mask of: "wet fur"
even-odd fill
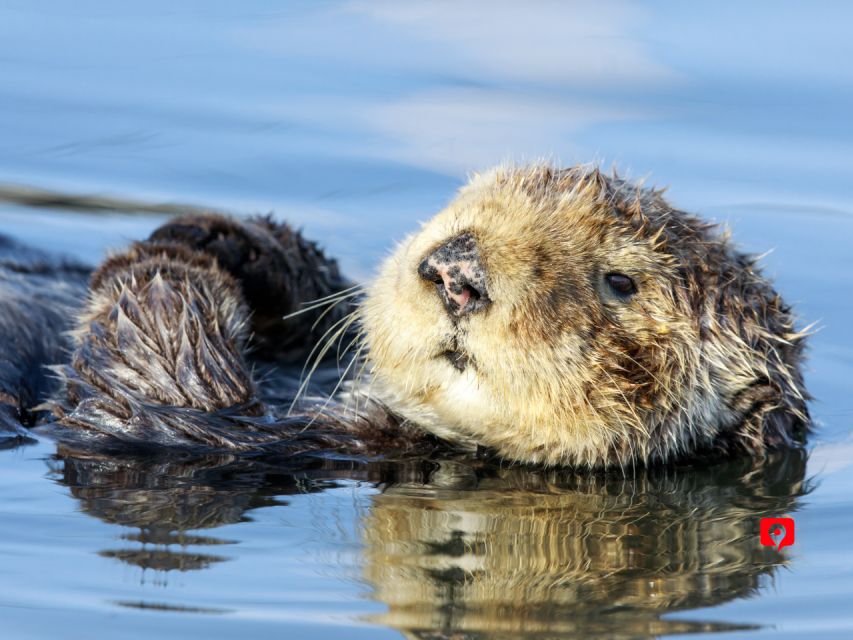
[[[403,243],[384,266],[356,312],[348,315],[346,284],[334,263],[292,229],[265,219],[242,221],[215,215],[188,216],[171,221],[148,239],[109,259],[92,277],[89,296],[72,332],[71,357],[26,352],[26,362],[69,362],[56,369],[64,384],[51,403],[60,428],[96,441],[190,446],[247,451],[277,447],[295,452],[321,448],[360,454],[417,449],[430,441],[419,428],[466,447],[483,445],[512,460],[553,465],[630,465],[700,454],[745,451],[755,456],[802,440],[809,422],[800,368],[804,341],[788,308],[749,257],[738,252],[715,228],[668,205],[661,194],[584,167],[565,170],[535,166],[499,169],[474,179],[450,206]],[[251,355],[287,362],[304,358],[313,345],[317,361],[344,337],[360,355],[345,371],[357,373],[330,404],[303,399],[295,416],[264,400],[252,373]],[[446,313],[434,287],[417,270],[434,248],[465,234],[475,237],[491,301],[483,313],[461,319]],[[611,298],[601,287],[601,277],[608,269],[628,273],[638,282],[639,294],[628,302]],[[329,303],[291,314],[324,297]],[[459,354],[466,367],[445,357],[447,352]]]

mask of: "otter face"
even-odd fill
[[[720,431],[741,418],[733,399],[757,377],[744,341],[729,337],[713,310],[706,272],[723,273],[713,262],[730,260],[724,241],[708,235],[708,226],[668,207],[658,194],[584,168],[565,170],[535,167],[499,170],[473,180],[448,207],[402,243],[382,268],[362,308],[372,391],[394,412],[450,441],[490,446],[507,458],[531,463],[596,465],[660,459],[713,442]]]

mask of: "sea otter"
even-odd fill
[[[796,329],[791,311],[750,257],[738,251],[715,227],[672,207],[660,193],[585,166],[566,169],[539,165],[501,168],[474,177],[451,204],[400,245],[368,288],[349,288],[333,261],[288,227],[265,219],[239,220],[211,214],[172,219],[149,238],[108,259],[91,277],[88,297],[71,333],[70,362],[55,368],[62,383],[44,405],[65,437],[115,444],[189,446],[245,452],[286,446],[296,451],[323,447],[357,455],[438,443],[490,451],[508,460],[532,464],[604,467],[664,462],[687,457],[744,452],[755,456],[802,441],[808,429],[807,395],[801,372],[805,333]],[[272,402],[251,371],[249,346],[253,343],[256,358],[289,362],[309,356],[311,367],[344,344],[354,353],[333,398],[318,402],[301,392],[293,404]]]

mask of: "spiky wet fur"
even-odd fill
[[[179,244],[139,243],[106,261],[92,277],[89,298],[72,333],[73,347],[70,364],[56,368],[64,380],[65,398],[54,407],[64,424],[97,432],[104,423],[128,425],[123,429],[131,433],[144,423],[165,431],[178,428],[167,416],[160,416],[159,405],[213,412],[241,405],[250,413],[258,414],[251,375],[243,355],[247,340],[249,312],[235,279],[221,270],[212,256],[194,252]]]
[[[801,439],[809,421],[801,370],[804,334],[796,330],[791,312],[750,257],[738,252],[716,228],[670,206],[660,193],[586,167],[561,170],[548,166],[501,168],[473,179],[452,203],[397,249],[373,284],[362,312],[372,390],[395,412],[448,440],[491,447],[508,459],[547,464],[624,465],[674,459],[702,450],[763,452]],[[434,248],[463,233],[473,233],[489,276],[488,289],[493,304],[484,312],[457,319],[444,314],[433,285],[418,278],[417,266]],[[628,301],[608,293],[602,277],[609,272],[627,273],[637,283],[638,293]],[[443,355],[449,349],[463,353],[473,365],[460,372]]]

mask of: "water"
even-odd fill
[[[507,159],[557,158],[564,163],[595,160],[669,189],[674,203],[730,225],[743,247],[768,254],[764,264],[805,322],[818,321],[807,372],[817,426],[808,461],[788,455],[754,471],[741,461],[711,469],[683,468],[628,479],[489,467],[458,462],[369,465],[312,462],[269,467],[226,459],[180,460],[93,459],[45,442],[0,452],[0,623],[3,638],[180,637],[444,638],[637,636],[727,631],[727,637],[848,637],[852,634],[853,556],[846,534],[853,528],[853,345],[850,339],[853,220],[853,47],[848,34],[853,8],[844,3],[531,3],[150,2],[134,7],[95,2],[4,1],[0,10],[0,182],[78,193],[213,206],[241,213],[274,211],[321,240],[351,276],[366,278],[391,245],[448,201],[467,173]],[[163,216],[32,209],[0,203],[0,230],[40,246],[61,249],[95,263],[106,249],[142,236],[162,222]],[[787,513],[796,519],[796,543],[780,552],[758,545],[758,519]]]

